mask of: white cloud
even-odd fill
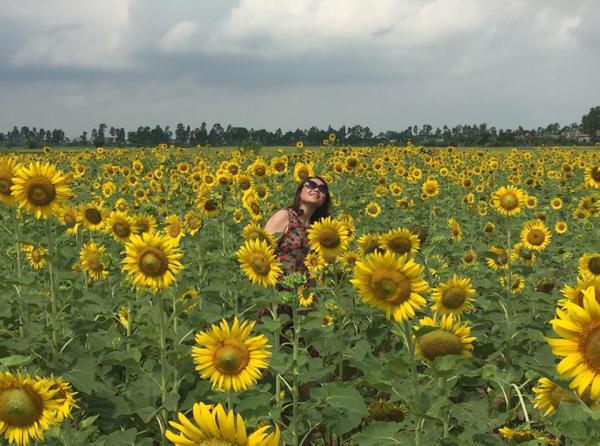
[[[178,23],[167,31],[160,40],[159,45],[161,49],[167,52],[178,52],[193,49],[197,44],[196,40],[199,36],[199,28],[196,22],[190,20],[186,20]]]
[[[16,66],[45,65],[60,67],[110,67],[127,63],[126,43],[123,38],[129,22],[129,14],[130,0],[107,0],[97,1],[63,0],[42,1],[38,0],[20,0],[1,7],[0,18],[16,23],[24,32],[21,36],[22,42],[10,56],[10,62]]]

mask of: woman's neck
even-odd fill
[[[300,215],[300,219],[302,219],[307,226],[310,221],[310,219],[314,213],[317,207],[309,205],[305,203],[300,203],[300,204],[299,208],[302,210],[302,214]]]

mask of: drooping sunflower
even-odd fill
[[[495,209],[501,214],[505,216],[514,216],[521,212],[526,202],[526,193],[521,189],[511,186],[504,186],[492,193],[492,203]]]
[[[59,389],[53,388],[54,382],[46,378],[34,378],[27,374],[23,375],[19,372],[15,375],[10,372],[0,372],[0,434],[10,443],[14,443],[19,446],[26,446],[32,441],[42,441],[44,432],[52,426],[60,423],[58,412],[62,401],[56,397]]]
[[[354,277],[351,281],[360,296],[368,305],[378,307],[384,310],[388,319],[392,316],[398,322],[403,322],[413,318],[416,310],[423,308],[426,304],[425,298],[420,294],[429,290],[429,286],[422,278],[423,267],[415,262],[405,254],[399,257],[387,251],[385,254],[375,253],[368,256],[365,260],[356,262]]]
[[[509,254],[505,248],[492,246],[488,251],[493,255],[486,258],[486,264],[495,271],[499,269],[507,269],[510,261]]]
[[[559,405],[564,402],[573,403],[579,402],[571,392],[559,386],[549,379],[542,376],[532,390],[536,395],[533,402],[533,407],[541,411],[543,416],[548,416],[555,412]]]
[[[552,236],[550,232],[541,220],[534,220],[525,224],[521,232],[521,242],[528,248],[537,251],[541,251],[547,248],[550,243]]]
[[[124,306],[121,306],[118,311],[116,317],[120,324],[126,329],[128,329],[130,325],[130,312],[128,308]]]
[[[168,236],[155,233],[146,233],[139,235],[132,235],[125,246],[126,258],[122,261],[123,271],[127,272],[134,285],[149,288],[154,292],[171,286],[176,280],[176,275],[184,268],[181,263],[182,253]]]
[[[419,330],[424,327],[434,327],[435,329],[427,332],[419,337],[418,330],[415,345],[415,352],[426,361],[433,361],[435,358],[450,355],[460,355],[464,357],[469,357],[473,349],[473,343],[477,338],[470,336],[470,327],[454,319],[453,314],[445,314],[438,321],[437,314],[432,318],[428,317],[422,318],[419,322]]]
[[[59,402],[59,405],[56,411],[56,415],[59,422],[61,422],[67,418],[71,418],[71,413],[74,408],[78,408],[75,398],[78,392],[73,391],[70,383],[66,382],[61,376],[57,377],[51,376],[49,379],[53,382],[49,390],[58,390],[53,398]]]
[[[506,426],[498,428],[498,432],[502,438],[515,441],[517,443],[522,443],[534,440],[544,443],[549,446],[558,446],[558,441],[554,438],[549,437],[544,433],[525,426],[520,426],[517,428],[510,428]]]
[[[60,209],[59,220],[60,224],[66,227],[66,233],[73,235],[77,233],[79,228],[78,215],[78,209],[71,207],[67,206]]]
[[[312,249],[319,253],[324,257],[334,257],[344,252],[347,248],[349,240],[348,231],[344,224],[339,221],[327,217],[313,224],[307,232],[309,243]]]
[[[240,324],[236,316],[231,326],[223,319],[219,325],[212,325],[210,329],[196,334],[195,339],[196,344],[192,349],[192,356],[195,367],[202,379],[209,379],[214,389],[226,391],[232,390],[236,392],[244,391],[254,386],[262,374],[262,370],[268,368],[268,359],[271,355],[267,337],[263,335],[250,336],[256,322],[245,321]]]
[[[374,252],[378,252],[382,253],[385,252],[385,248],[383,246],[382,237],[378,234],[367,233],[358,238],[358,244],[361,251],[364,255],[368,255]]]
[[[267,433],[269,426],[262,426],[248,436],[242,416],[232,411],[226,412],[221,404],[213,405],[206,405],[202,403],[195,403],[192,409],[193,419],[191,422],[182,412],[177,413],[179,422],[169,421],[170,426],[178,431],[177,433],[167,429],[165,437],[176,446],[279,446],[280,438],[280,429],[276,426],[273,432]]]
[[[49,163],[41,163],[37,161],[34,163],[30,163],[29,167],[19,166],[16,170],[16,175],[12,180],[13,184],[11,187],[12,194],[17,205],[22,208],[34,214],[37,219],[42,218],[46,219],[59,214],[61,206],[72,196],[64,174],[58,170],[55,166]]]
[[[563,358],[557,366],[558,373],[565,378],[573,378],[570,384],[570,388],[575,389],[582,398],[588,396],[593,400],[600,398],[600,348],[600,305],[596,299],[595,287],[590,287],[583,291],[583,306],[579,306],[574,302],[568,301],[563,303],[563,308],[556,311],[556,318],[550,322],[555,332],[561,338],[545,338],[551,348],[554,355]]]
[[[520,261],[529,266],[532,266],[536,263],[537,259],[535,251],[526,247],[526,245],[522,242],[520,242],[515,244],[511,250],[510,255],[511,260]]]
[[[242,270],[252,282],[267,287],[275,286],[282,271],[280,266],[276,259],[272,245],[266,241],[258,240],[249,240],[238,250],[236,254],[241,265]]]
[[[118,211],[112,211],[107,219],[106,219],[104,227],[105,231],[112,235],[115,240],[123,242],[126,242],[134,231],[134,227],[135,223],[134,219],[124,212]]]
[[[79,261],[81,270],[86,272],[91,281],[101,280],[107,277],[108,273],[102,261],[102,257],[105,255],[106,249],[103,245],[97,245],[94,241],[90,241],[83,246],[79,256]]]
[[[456,219],[452,218],[451,217],[448,221],[448,225],[451,235],[452,239],[456,241],[460,241],[462,238],[462,229],[460,225]]]
[[[499,281],[502,288],[509,291],[513,294],[517,294],[521,292],[525,289],[525,283],[526,281],[524,276],[515,272],[511,272],[509,275],[500,277]]]
[[[439,284],[432,293],[431,299],[434,303],[432,310],[443,315],[447,314],[451,314],[460,319],[463,313],[469,312],[474,309],[473,303],[474,301],[475,289],[472,288],[471,279],[467,277],[463,278],[454,275],[451,279],[446,282]]]
[[[416,254],[420,247],[420,241],[418,236],[407,228],[398,228],[389,231],[381,236],[380,238],[382,245],[386,250],[398,255],[402,255],[407,254],[412,257]]]
[[[14,185],[13,180],[17,173],[17,163],[14,158],[6,157],[0,157],[0,202],[8,206],[13,206],[15,202],[14,196],[12,195],[11,190],[12,186]]]
[[[579,269],[579,273],[583,275],[589,275],[600,279],[600,253],[594,252],[596,253],[586,252],[579,260],[578,265]]]

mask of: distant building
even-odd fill
[[[574,140],[579,143],[591,143],[592,139],[592,136],[582,132],[578,129],[567,129],[560,133],[562,137],[569,140]]]

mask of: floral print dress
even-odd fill
[[[307,234],[307,230],[296,211],[291,208],[287,209],[289,217],[289,223],[278,244],[276,251],[276,256],[281,265],[283,272],[283,276],[296,272],[305,273],[307,269],[304,263],[306,257],[310,249]]]

